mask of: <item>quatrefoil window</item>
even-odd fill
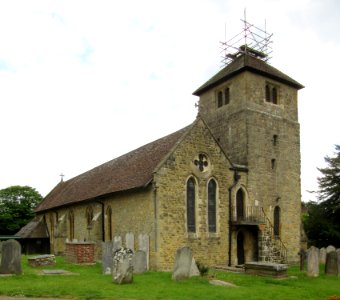
[[[201,154],[199,154],[198,157],[199,158],[194,160],[195,167],[196,165],[199,170],[199,171],[204,172],[208,166],[208,160],[206,156],[207,155]]]

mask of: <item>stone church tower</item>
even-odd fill
[[[257,207],[261,207],[271,223],[274,235],[281,239],[288,254],[288,261],[297,260],[297,251],[300,246],[300,210],[301,202],[300,179],[300,149],[297,98],[297,93],[303,86],[264,61],[260,52],[240,47],[240,51],[235,55],[230,63],[193,93],[199,97],[199,114],[206,122],[225,152],[234,164],[239,165],[247,170],[247,187],[248,195],[244,200],[242,195],[236,197],[235,209],[242,210],[244,214],[251,213]],[[263,249],[260,244],[258,249]]]

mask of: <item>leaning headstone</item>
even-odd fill
[[[340,248],[339,249],[338,248],[336,252],[337,254],[337,275],[340,276]]]
[[[172,278],[174,280],[179,280],[188,278],[192,276],[197,276],[199,275],[199,271],[196,264],[192,254],[192,250],[188,247],[183,247],[179,249],[178,249],[176,253],[174,269],[173,271]]]
[[[15,240],[8,240],[2,243],[2,256],[0,268],[0,274],[22,274],[21,257],[21,245]]]
[[[313,246],[311,246],[308,251],[307,262],[307,275],[311,277],[318,277],[319,275],[319,249]]]
[[[325,264],[326,260],[326,256],[327,252],[326,253],[326,248],[322,247],[320,250],[319,260],[321,264]]]
[[[133,266],[132,262],[133,256],[133,252],[131,249],[125,248],[120,248],[113,253],[113,259],[112,278],[113,282],[119,284],[123,284],[132,283],[133,281]]]
[[[131,249],[133,252],[134,250],[134,234],[132,233],[127,233],[125,239],[126,239],[125,242],[126,240],[125,246],[126,244],[126,248]]]
[[[333,251],[336,251],[336,248],[334,246],[330,245],[326,248],[326,252],[329,253]]]
[[[325,274],[330,275],[337,275],[338,273],[337,253],[336,251],[332,251],[328,253],[327,252],[326,261],[325,270]]]
[[[108,241],[106,242],[102,242],[102,270],[103,274],[107,275],[112,273],[112,261],[113,263],[112,257],[113,247],[113,243],[112,241]]]
[[[121,236],[115,236],[113,242],[113,251],[121,248],[122,246],[122,240]]]
[[[143,273],[147,271],[147,260],[146,253],[142,250],[138,250],[135,254],[133,258],[133,271],[136,275],[137,274]]]
[[[139,250],[145,251],[144,252],[146,253],[147,265],[147,270],[149,270],[149,235],[145,234],[141,234],[138,236]]]

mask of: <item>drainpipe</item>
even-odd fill
[[[238,182],[241,177],[238,173],[237,170],[234,170],[234,182],[229,188],[229,223],[229,244],[228,255],[229,257],[228,266],[231,266],[231,262],[232,244],[232,189],[236,186]]]
[[[101,204],[102,216],[102,223],[101,221],[102,229],[102,240],[104,243],[105,239],[105,217],[104,212],[105,214],[104,207],[104,203],[100,201],[95,201],[100,204]]]
[[[153,187],[153,197],[154,215],[154,238],[155,242],[154,249],[156,253],[158,250],[158,221],[157,217],[158,213],[157,208],[157,186],[154,182]]]

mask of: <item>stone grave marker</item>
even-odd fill
[[[181,247],[183,248],[179,248],[176,252],[175,263],[173,272],[172,277],[173,280],[179,280],[188,278],[193,276],[197,276],[200,274],[192,254],[192,251],[190,247]]]
[[[132,233],[127,233],[125,237],[125,242],[126,248],[131,249],[133,252],[134,250],[134,234]]]
[[[113,249],[113,243],[112,241],[108,241],[106,242],[102,242],[102,270],[103,274],[107,275],[112,273],[112,265],[113,259],[112,261]]]
[[[332,252],[328,252],[326,257],[325,274],[330,275],[337,275],[338,273],[337,253],[336,251],[330,251]]]
[[[121,248],[122,246],[122,240],[121,236],[115,236],[113,242],[113,251]]]
[[[307,275],[310,277],[318,277],[319,275],[319,249],[313,246],[312,245],[309,249],[307,259]]]
[[[147,271],[147,258],[146,253],[142,250],[137,250],[139,251],[135,252],[133,259],[133,271],[136,275],[137,274],[143,273]]]
[[[0,274],[18,274],[16,275],[22,274],[21,257],[21,245],[15,240],[8,240],[2,243],[2,256],[0,268]]]
[[[325,264],[326,260],[326,255],[327,251],[326,253],[326,248],[322,247],[320,250],[319,261],[321,264]]]
[[[149,270],[149,235],[147,234],[141,234],[138,236],[139,250],[140,250],[144,251],[146,254],[147,266],[147,270]]]
[[[132,283],[133,281],[133,266],[132,262],[133,258],[133,252],[131,249],[125,248],[120,248],[115,251],[113,255],[113,259],[112,280],[113,282],[119,284],[123,284]]]
[[[334,246],[330,245],[326,248],[326,253],[329,253],[333,251],[336,251],[336,248]]]

